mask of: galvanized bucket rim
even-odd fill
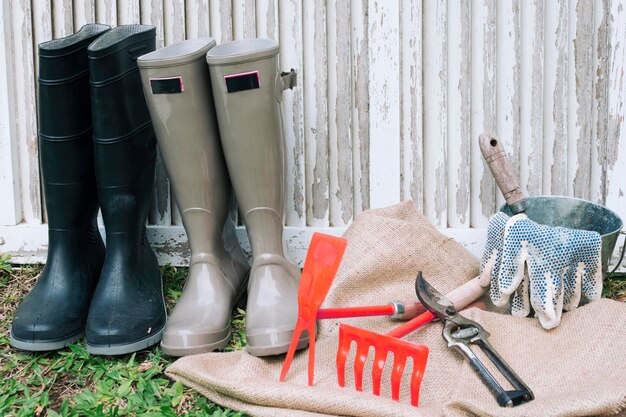
[[[575,197],[564,196],[560,195],[539,195],[537,196],[529,196],[524,198],[524,200],[530,200],[542,198],[558,199],[562,200],[577,201],[590,205],[595,206],[607,211],[615,217],[619,224],[619,226],[614,230],[601,235],[601,237],[608,236],[616,233],[620,233],[623,229],[623,221],[619,215],[613,210],[603,205],[591,202],[591,201]],[[503,211],[504,208],[508,207],[508,204],[504,203],[499,209],[499,211]]]

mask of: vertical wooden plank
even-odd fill
[[[353,156],[354,216],[370,207],[369,183],[370,175],[369,163],[370,159],[369,148],[370,141],[369,118],[369,35],[368,31],[369,21],[367,6],[368,0],[351,0],[351,21],[352,69],[352,132]]]
[[[156,26],[156,45],[157,49],[164,47],[164,23],[163,8],[161,4],[148,0],[141,0],[140,8],[141,14],[141,23]]]
[[[608,116],[607,165],[607,193],[606,204],[620,215],[622,219],[626,219],[626,131],[623,127],[626,99],[626,85],[624,75],[626,68],[626,16],[626,6],[622,0],[611,0],[610,13],[611,19],[609,39],[609,75]]]
[[[174,3],[168,1],[165,7],[158,3],[141,0],[140,8],[140,19],[142,24],[148,24],[156,27],[156,43],[157,49],[162,47],[168,42],[176,42],[184,39],[185,21],[184,5],[181,0]],[[169,181],[161,155],[158,150],[155,172],[155,190],[153,202],[149,215],[149,223],[159,225],[182,224],[174,213],[176,206],[171,193]],[[124,16],[133,13],[132,9],[124,12]],[[131,20],[129,15],[123,18]]]
[[[525,195],[542,195],[543,151],[543,98],[544,24],[543,20],[544,10],[544,0],[521,1],[521,31],[524,35],[521,39],[520,110],[520,134],[521,138],[520,149],[520,184]]]
[[[209,36],[209,0],[185,0],[185,7],[186,29],[186,39],[192,39]]]
[[[567,51],[568,35],[568,0],[546,1],[544,5],[545,9],[545,17],[544,82],[544,127],[543,194],[567,195],[567,77],[568,55]]]
[[[224,0],[210,0],[210,36],[214,38],[218,44],[227,42],[233,39],[233,27],[232,6],[230,1]]]
[[[164,27],[164,36],[165,46],[185,40],[185,0],[166,0],[164,3],[163,21]]]
[[[569,31],[568,54],[570,58],[568,69],[568,172],[567,178],[568,194],[585,199],[590,199],[591,127],[591,118],[593,79],[592,55],[593,41],[593,3],[586,0],[571,0],[569,11]]]
[[[593,94],[591,132],[591,183],[590,188],[591,192],[590,199],[600,204],[605,204],[606,196],[606,153],[608,134],[608,118],[609,66],[609,45],[608,41],[610,12],[610,0],[603,0],[594,3],[593,54],[592,76],[593,80]]]
[[[448,2],[447,13],[448,27],[447,64],[448,70],[447,91],[448,103],[447,126],[448,130],[447,189],[448,193],[447,200],[448,227],[461,228],[470,228],[470,134],[470,100],[471,76],[470,72],[471,54],[471,41],[470,0],[460,0]]]
[[[400,14],[399,3],[380,0],[370,0],[368,7],[369,22],[370,74],[369,92],[370,96],[370,207],[377,208],[400,202],[400,84],[399,80],[400,68],[399,46],[400,42]]]
[[[422,0],[402,0],[401,5],[401,113],[401,200],[412,199],[418,210],[423,210],[423,136],[422,103],[423,97],[422,74]]]
[[[125,0],[118,2],[118,25],[133,24],[140,24],[140,0]],[[169,1],[165,3],[169,3]]]
[[[256,36],[255,9],[255,4],[254,0],[233,0],[232,10],[234,39],[252,38]]]
[[[497,34],[496,71],[497,132],[510,158],[515,175],[519,178],[520,134],[520,89],[519,85],[520,69],[520,37],[519,0],[497,0],[497,15],[496,28]],[[496,195],[496,203],[498,207],[505,202],[502,195],[499,191]]]
[[[53,18],[53,32],[54,38],[60,38],[73,33],[73,7],[72,0],[56,0],[52,2],[53,10],[52,8]]]
[[[50,0],[44,0],[40,1],[36,1],[32,3],[32,13],[33,45],[35,49],[34,67],[35,69],[35,80],[37,79],[39,72],[39,61],[36,49],[40,43],[56,38],[58,36],[53,36],[52,27],[53,24],[52,19],[52,6]],[[38,88],[37,82],[34,87]]]
[[[31,223],[42,223],[42,208],[40,190],[36,115],[35,72],[34,66],[35,56],[33,48],[32,12],[30,2],[23,4],[12,3],[7,6],[10,11],[10,46],[7,50],[13,52],[5,58],[12,60],[10,64],[13,75],[11,82],[13,87],[12,107],[14,111],[12,131],[15,135],[12,140],[18,141],[19,179],[24,221]]]
[[[255,19],[256,23],[256,36],[271,39],[278,40],[279,32],[279,28],[278,24],[279,20],[278,14],[279,8],[278,0],[257,0],[255,8],[256,15]]]
[[[351,71],[350,62],[350,32],[344,29],[350,25],[350,3],[340,0],[329,0],[328,5],[328,85],[329,163],[331,168],[329,174],[329,185],[330,191],[329,210],[330,226],[345,226],[351,221],[353,209],[352,190],[351,106],[350,97],[351,92],[350,75]]]
[[[495,212],[495,183],[478,147],[478,138],[481,132],[496,132],[496,0],[472,0],[471,11],[472,36],[471,85],[471,139],[470,143],[471,151],[471,226],[476,227],[487,227],[489,217]]]
[[[12,30],[12,22],[10,10],[7,3],[3,2],[0,6],[0,43],[2,47],[0,51],[0,68],[4,70],[0,72],[0,190],[2,190],[2,197],[0,201],[0,225],[14,225],[22,221],[22,213],[20,197],[18,155],[17,140],[12,139],[17,136],[15,123],[15,109],[13,105],[13,98],[16,92],[13,83],[15,71],[12,58],[14,54],[11,34]]]
[[[96,0],[96,20],[100,23],[107,24],[113,26],[117,26],[117,0]]]
[[[79,29],[84,25],[88,23],[93,23],[96,21],[95,6],[95,0],[74,0],[73,7],[73,14],[75,31]]]
[[[328,226],[329,222],[328,131],[327,74],[326,8],[324,2],[303,2],[304,75],[303,79],[304,101],[305,158],[307,226]]]
[[[305,199],[305,177],[303,99],[303,87],[304,73],[303,60],[302,5],[299,0],[280,0],[279,5],[280,15],[279,34],[280,56],[281,66],[285,69],[295,68],[298,73],[298,86],[291,90],[286,90],[283,94],[283,115],[286,150],[286,225],[298,227],[306,226]]]
[[[447,227],[447,186],[446,181],[447,159],[447,38],[446,0],[436,0],[424,3],[423,11],[424,99],[424,212],[430,221],[439,227]]]

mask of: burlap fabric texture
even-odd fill
[[[385,368],[381,397],[371,395],[371,365],[364,370],[364,392],[356,392],[350,362],[346,366],[347,386],[341,389],[336,382],[335,358],[338,336],[338,321],[326,320],[319,323],[314,387],[307,386],[307,350],[297,353],[285,383],[277,381],[284,357],[256,358],[243,351],[228,353],[211,353],[181,358],[166,370],[169,376],[197,390],[216,403],[257,416],[302,416],[325,415],[358,416],[577,416],[626,414],[626,305],[605,298],[565,314],[559,328],[549,331],[543,330],[536,319],[520,318],[471,308],[463,314],[478,322],[491,333],[490,342],[534,392],[536,399],[528,404],[509,409],[501,408],[461,355],[448,349],[441,335],[443,324],[433,322],[404,339],[428,345],[430,352],[421,390],[418,409],[409,404],[407,383],[402,384],[400,402],[391,401],[389,367]],[[415,300],[414,285],[417,270],[422,270],[425,276],[436,288],[445,293],[478,274],[478,261],[454,240],[440,234],[408,201],[388,208],[367,211],[358,216],[345,235],[349,242],[343,261],[325,303],[329,307],[379,304],[396,299]],[[399,324],[384,317],[344,320],[352,325],[383,333]]]

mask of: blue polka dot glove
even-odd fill
[[[527,218],[525,214],[520,214],[510,217],[500,211],[490,219],[487,242],[481,265],[481,275],[483,282],[491,280],[490,297],[495,305],[504,306],[511,300],[511,313],[520,316],[528,316],[532,307],[542,326],[546,329],[554,328],[560,323],[562,311],[575,309],[582,299],[589,302],[600,297],[602,289],[601,253],[601,236],[596,232],[541,225]]]

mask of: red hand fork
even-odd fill
[[[315,339],[316,335],[316,325],[317,313],[329,290],[347,245],[346,239],[314,232],[310,243],[300,281],[298,293],[298,318],[286,358],[281,371],[280,381],[284,381],[295,353],[300,336],[303,331],[307,329],[309,336],[309,347],[308,384],[312,386],[314,375]]]

